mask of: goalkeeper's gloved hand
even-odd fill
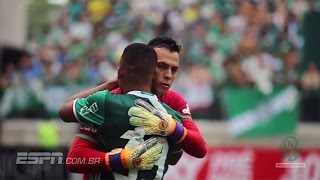
[[[157,137],[152,137],[144,141],[143,138],[145,133],[143,129],[139,128],[135,128],[134,137],[130,139],[128,143],[124,149],[120,148],[115,149],[108,153],[106,153],[105,157],[106,163],[108,170],[117,172],[123,169],[131,169],[136,168],[140,170],[150,170],[156,162],[161,157],[162,145],[158,143]]]
[[[159,135],[168,137],[169,140],[175,143],[178,143],[182,141],[186,135],[187,131],[183,126],[183,125],[173,119],[171,115],[166,113],[163,107],[159,102],[155,103],[156,102],[151,101],[154,105],[156,104],[157,109],[150,104],[145,101],[141,99],[135,99],[135,105],[129,109],[128,114],[130,116],[130,120],[129,120],[131,125],[136,126],[142,127],[147,135]],[[161,108],[158,108],[160,104]]]

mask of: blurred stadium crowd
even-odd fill
[[[180,70],[173,88],[179,91],[188,101],[195,118],[224,119],[225,116],[220,94],[223,89],[230,86],[242,88],[257,87],[261,93],[267,95],[271,93],[274,86],[281,86],[294,85],[300,90],[302,96],[300,103],[302,114],[301,120],[319,121],[320,114],[315,108],[320,106],[319,100],[320,76],[318,66],[310,61],[302,65],[302,50],[304,41],[303,30],[304,17],[314,6],[311,1],[297,0],[253,0],[249,1],[235,0],[226,1],[222,0],[207,1],[201,0],[159,0],[155,1],[139,0],[124,1],[102,0],[71,0],[62,10],[49,27],[44,27],[42,33],[29,39],[28,50],[16,63],[7,62],[3,64],[3,69],[0,79],[1,96],[0,103],[0,113],[7,118],[14,117],[50,117],[43,102],[48,98],[54,101],[60,98],[58,94],[51,95],[44,92],[49,87],[64,87],[78,85],[88,87],[116,78],[117,64],[124,47],[131,42],[146,42],[157,36],[164,35],[172,37],[178,41],[182,46]]]

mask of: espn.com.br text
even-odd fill
[[[50,162],[50,164],[98,164],[99,162],[99,158],[67,158],[64,160],[62,152],[18,152],[17,155],[16,164],[34,164],[32,165],[39,164],[44,164],[45,160],[46,161]]]

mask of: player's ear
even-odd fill
[[[122,79],[123,75],[123,70],[119,67],[118,66],[117,75],[117,79]]]
[[[157,76],[156,71],[154,71],[152,78],[154,82],[156,79],[156,74]]]

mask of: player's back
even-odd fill
[[[116,148],[123,148],[128,143],[129,139],[133,137],[134,126],[130,125],[129,121],[128,110],[133,106],[136,99],[142,99],[148,102],[148,98],[155,98],[157,97],[151,94],[138,91],[135,91],[132,93],[120,95],[116,95],[111,93],[105,93],[104,110],[104,121],[98,130],[98,144],[99,150],[104,151],[110,151]],[[162,156],[155,167],[149,171],[140,171],[138,172],[133,170],[120,172],[116,173],[104,173],[100,175],[101,179],[117,179],[117,177],[121,177],[130,175],[139,179],[152,179],[156,178],[157,173],[159,178],[163,178],[163,174],[167,171],[169,159],[173,156],[172,152],[175,145],[171,143],[167,142],[166,138],[159,137],[158,139],[163,146]],[[178,113],[173,110],[168,106],[162,103],[163,106],[165,107],[169,114],[173,115],[174,119],[180,121],[180,117]],[[145,136],[145,139],[147,139],[151,136]]]

